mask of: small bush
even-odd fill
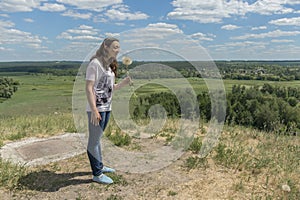
[[[121,133],[121,130],[119,129],[118,128],[114,134],[113,134],[110,132],[109,131],[106,135],[110,141],[112,141],[114,145],[121,147],[122,146],[128,146],[131,142],[131,137],[127,134]]]
[[[202,139],[200,137],[196,137],[192,142],[189,148],[189,150],[196,154],[200,152],[202,145]]]

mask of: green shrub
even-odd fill
[[[111,132],[107,132],[105,135],[107,136],[109,140],[113,142],[113,144],[120,147],[123,146],[128,146],[131,142],[131,137],[127,134],[123,134],[120,129],[116,129],[116,131],[113,135]]]
[[[199,153],[201,149],[202,145],[202,139],[199,137],[195,137],[197,138],[194,138],[189,148],[189,150],[196,154],[197,153]]]

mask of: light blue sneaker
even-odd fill
[[[104,166],[102,169],[102,173],[114,173],[115,171],[115,169]]]
[[[113,180],[109,177],[104,174],[102,174],[98,176],[93,176],[93,179],[91,179],[95,182],[106,184],[112,184],[113,182]]]

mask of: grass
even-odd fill
[[[67,132],[76,132],[76,130],[71,113],[49,113],[51,114],[30,115],[10,116],[6,116],[0,115],[0,145],[3,145],[5,141],[12,141],[21,139],[25,137],[34,137],[32,136],[40,137],[44,137],[62,133]]]
[[[187,158],[185,162],[184,167],[188,169],[189,170],[197,168],[205,169],[209,167],[208,161],[207,158],[200,158],[196,156],[191,156]]]
[[[213,167],[222,168],[233,170],[235,174],[238,174],[238,180],[232,185],[232,189],[237,193],[232,195],[232,199],[236,199],[245,198],[244,194],[251,194],[251,199],[288,199],[295,200],[300,198],[300,179],[299,175],[300,164],[299,160],[300,148],[299,136],[286,136],[269,133],[261,132],[253,129],[241,127],[232,127],[226,126],[218,144],[208,156],[200,159],[197,155],[199,148],[201,148],[201,139],[196,137],[188,150],[193,154],[185,160],[184,167],[189,170],[194,169],[205,169]],[[289,192],[282,190],[285,184],[290,188]]]
[[[56,76],[38,75],[27,75],[23,76],[13,76],[12,79],[19,81],[21,85],[19,87],[18,91],[9,99],[0,104],[0,111],[1,115],[10,116],[34,115],[47,114],[57,112],[71,112],[72,99],[73,77]]]
[[[213,158],[216,163],[227,168],[233,169],[241,174],[240,181],[236,187],[237,190],[242,190],[243,193],[249,185],[254,184],[252,194],[255,199],[268,196],[272,199],[279,197],[287,196],[287,199],[298,199],[300,195],[299,174],[300,165],[299,160],[300,151],[299,140],[299,136],[284,136],[261,132],[255,130],[238,127],[226,127],[226,135],[222,137],[218,145],[214,150],[213,154]],[[291,191],[287,194],[284,194],[281,188],[283,184],[287,184],[291,187]],[[258,192],[261,185],[264,189],[264,195]],[[257,181],[253,182],[256,178]]]
[[[123,146],[128,146],[131,142],[131,138],[128,134],[124,133],[117,127],[113,130],[112,126],[110,126],[109,125],[108,130],[105,131],[105,136],[108,137],[113,144],[120,147]]]
[[[20,186],[19,181],[22,177],[26,175],[27,171],[27,170],[24,166],[12,164],[12,163],[5,161],[3,161],[0,157],[0,187],[4,187],[10,189],[10,190],[21,189]]]
[[[18,75],[16,76],[10,76],[15,80],[19,81],[21,84],[17,92],[9,99],[0,104],[0,145],[4,145],[4,141],[21,139],[25,137],[36,136],[47,136],[65,132],[77,132],[73,121],[72,110],[72,99],[73,77],[40,75]]]
[[[195,137],[189,147],[189,150],[196,154],[200,152],[202,145],[202,138],[198,137]]]

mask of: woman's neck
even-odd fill
[[[101,61],[103,66],[103,67],[107,69],[110,64],[111,63],[109,58],[102,57]]]

